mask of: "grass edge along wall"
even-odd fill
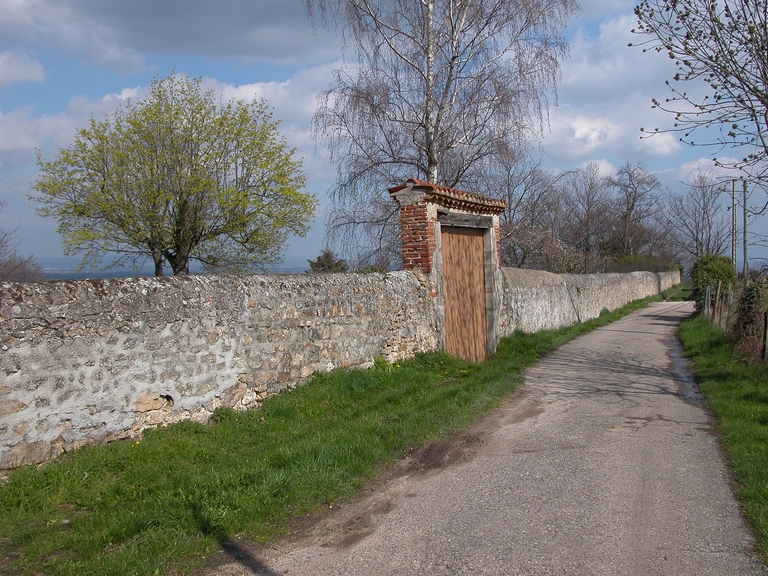
[[[304,381],[313,374],[341,367],[369,367],[379,354],[391,362],[440,347],[441,313],[436,304],[434,279],[419,272],[401,271],[384,274],[330,274],[275,276],[200,276],[68,281],[0,285],[0,429],[0,469],[40,462],[79,446],[138,436],[144,428],[185,420],[205,422],[219,405],[241,410],[260,406],[265,398]],[[612,310],[680,283],[678,272],[587,275],[559,275],[529,270],[501,269],[501,300],[494,314],[500,338],[520,329],[527,332],[563,327],[597,317],[604,308]]]

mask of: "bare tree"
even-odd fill
[[[668,197],[664,211],[664,221],[669,233],[669,237],[675,244],[680,253],[684,263],[691,265],[700,257],[706,254],[723,255],[727,252],[730,232],[727,220],[722,217],[721,195],[726,192],[723,184],[716,181],[711,174],[699,173],[693,177],[691,183],[685,185],[685,191],[681,194],[672,194]]]
[[[545,212],[545,207],[552,195],[552,175],[541,167],[541,160],[525,155],[521,157],[511,154],[498,157],[493,167],[477,189],[478,193],[503,199],[508,206],[500,215],[502,261],[505,266],[521,267],[525,265],[529,255],[528,244],[524,239],[532,236],[532,230],[542,227],[542,216]]]
[[[675,114],[674,130],[683,134],[681,140],[693,144],[708,144],[720,147],[733,147],[744,150],[743,158],[734,164],[726,162],[720,164],[746,169],[759,179],[765,179],[768,151],[768,0],[644,0],[634,9],[639,22],[638,32],[653,37],[645,43],[645,49],[668,53],[677,65],[678,71],[671,84],[668,80],[673,96],[664,100],[654,100],[654,106]],[[708,87],[708,94],[702,97],[693,96],[677,83],[702,83]]]
[[[563,195],[568,208],[568,243],[581,253],[581,272],[586,274],[602,270],[604,257],[603,251],[608,241],[610,200],[608,186],[610,182],[600,176],[598,164],[588,163],[585,168],[573,171],[562,182]]]
[[[548,104],[547,93],[555,88],[560,62],[568,48],[560,32],[568,16],[576,10],[575,0],[318,0],[304,0],[311,14],[318,13],[328,22],[341,22],[345,39],[355,48],[356,60],[335,72],[333,85],[322,97],[313,123],[317,136],[328,148],[339,173],[331,193],[338,206],[331,214],[330,230],[338,238],[367,242],[375,252],[396,236],[381,229],[395,224],[386,212],[379,214],[372,199],[384,194],[386,189],[407,179],[418,178],[443,185],[473,189],[483,179],[483,170],[495,155],[517,148],[523,140],[538,132]],[[368,214],[360,214],[361,204],[369,204]]]
[[[367,269],[393,270],[400,267],[402,256],[401,246],[399,206],[387,196],[370,194],[365,196],[354,196],[332,206],[327,216],[327,234],[329,238],[336,241],[340,246],[340,251],[347,256],[354,270]],[[361,242],[361,235],[365,238]]]
[[[550,264],[563,269],[563,246],[558,236],[561,226],[563,212],[558,194],[558,181],[561,176],[543,168],[541,160],[526,153],[516,154],[498,154],[488,169],[487,175],[474,190],[484,195],[503,199],[508,207],[500,215],[502,263],[506,266],[535,268],[550,270]]]
[[[23,256],[17,252],[20,242],[16,239],[15,231],[7,231],[0,225],[0,281],[13,282],[26,282],[43,280],[44,276],[41,268],[32,256]],[[4,203],[0,202],[0,210],[2,210]]]
[[[660,247],[662,234],[658,228],[656,218],[660,204],[661,183],[656,176],[646,171],[645,166],[641,163],[633,164],[628,162],[617,172],[616,176],[608,178],[607,182],[613,192],[611,207],[612,229],[610,247],[615,257],[626,260],[632,260],[640,256],[649,256]]]

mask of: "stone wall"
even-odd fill
[[[0,284],[0,469],[38,462],[80,445],[137,436],[144,427],[189,419],[205,422],[219,405],[239,409],[257,407],[268,396],[300,382],[315,373],[339,367],[368,366],[379,353],[391,361],[439,348],[442,328],[434,283],[421,273],[404,271],[386,274],[343,274],[279,276],[203,276]],[[502,307],[496,320],[502,336],[519,329],[530,331],[561,326],[597,316],[603,308],[613,309],[679,282],[679,276],[644,273],[581,276],[559,275],[505,268],[502,278]]]
[[[439,346],[431,299],[413,273],[397,272],[385,275],[375,274],[268,276],[203,276],[0,284],[0,469],[44,460],[72,447],[138,435],[144,427],[186,419],[206,421],[216,407],[223,405],[238,409],[258,406],[265,398],[318,372],[341,366],[364,366],[381,353],[391,361]]]
[[[590,275],[556,274],[541,271],[512,268],[503,268],[502,309],[499,320],[499,334],[503,337],[511,334],[516,330],[534,332],[546,329],[555,329],[598,317],[602,309],[614,310],[631,301],[653,295],[680,283],[680,271],[662,273],[636,272],[625,274],[594,274]]]

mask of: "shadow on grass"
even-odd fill
[[[197,503],[192,506],[192,513],[197,524],[202,534],[215,539],[219,544],[221,551],[238,564],[252,573],[258,576],[282,576],[281,574],[272,570],[250,552],[229,537],[223,528],[210,522]]]

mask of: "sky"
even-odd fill
[[[203,79],[204,84],[230,98],[268,98],[288,144],[296,149],[308,176],[306,191],[317,194],[320,202],[313,228],[306,238],[292,237],[285,252],[285,269],[304,270],[324,245],[325,215],[329,203],[327,193],[336,171],[312,137],[310,125],[318,94],[326,89],[343,53],[337,32],[313,27],[300,0],[0,0],[0,200],[3,204],[0,223],[6,231],[15,230],[21,254],[33,254],[44,268],[76,267],[79,259],[64,259],[55,220],[38,217],[28,196],[37,175],[36,154],[49,160],[72,142],[77,129],[116,110],[128,97],[141,98],[155,76],[164,77],[174,71]],[[630,31],[636,26],[632,0],[582,0],[580,13],[571,19],[566,31],[571,53],[561,64],[562,75],[556,95],[551,95],[548,122],[539,141],[545,165],[562,171],[596,161],[606,176],[626,162],[642,162],[672,190],[677,191],[698,171],[713,171],[709,149],[681,144],[672,133],[641,140],[640,128],[670,128],[672,116],[651,108],[651,99],[669,96],[665,81],[675,76],[674,63],[664,55],[627,45],[640,39]]]

